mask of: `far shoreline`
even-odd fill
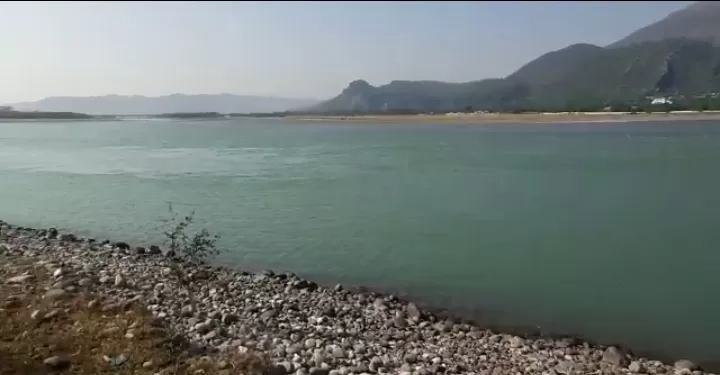
[[[292,115],[283,117],[288,120],[307,121],[349,122],[356,123],[437,123],[470,124],[521,123],[561,123],[565,124],[582,123],[608,123],[631,122],[675,122],[698,121],[720,121],[720,111],[677,111],[666,113],[638,113],[614,112],[550,113],[534,113],[520,114],[498,113],[482,113],[464,114],[466,113],[418,115],[350,115],[346,116],[338,115]]]

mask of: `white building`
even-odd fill
[[[651,101],[651,105],[671,104],[673,103],[672,99],[669,97],[654,97]]]

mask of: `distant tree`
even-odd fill
[[[709,110],[720,110],[720,97],[713,97],[709,102],[708,104]]]
[[[693,106],[695,110],[702,112],[705,111],[710,110],[710,104],[706,101],[699,103],[695,103],[697,104]]]

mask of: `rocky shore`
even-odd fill
[[[572,338],[556,339],[546,338],[528,339],[494,332],[462,322],[447,320],[390,295],[348,291],[339,285],[329,289],[289,273],[277,274],[270,271],[251,273],[203,264],[195,265],[177,260],[157,247],[132,247],[125,243],[112,243],[58,233],[55,229],[33,229],[17,227],[0,221],[0,252],[6,267],[19,258],[47,271],[52,278],[45,297],[54,299],[58,295],[91,293],[103,297],[101,308],[110,310],[136,302],[141,303],[174,332],[188,340],[198,355],[220,351],[245,352],[256,351],[264,353],[275,365],[271,374],[482,374],[491,375],[540,374],[547,375],[566,374],[706,374],[691,362],[683,359],[671,365],[634,356],[618,348],[594,346]],[[0,281],[6,284],[34,283],[32,274],[20,274]]]

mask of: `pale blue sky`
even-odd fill
[[[437,80],[459,82],[505,76],[543,53],[581,42],[606,45],[691,3],[686,1],[628,2],[142,2],[0,2],[0,103],[35,100],[48,96],[82,96],[112,94],[161,95],[175,93],[227,93],[323,98],[337,94],[352,80],[362,78],[375,85],[384,84],[392,80]]]

